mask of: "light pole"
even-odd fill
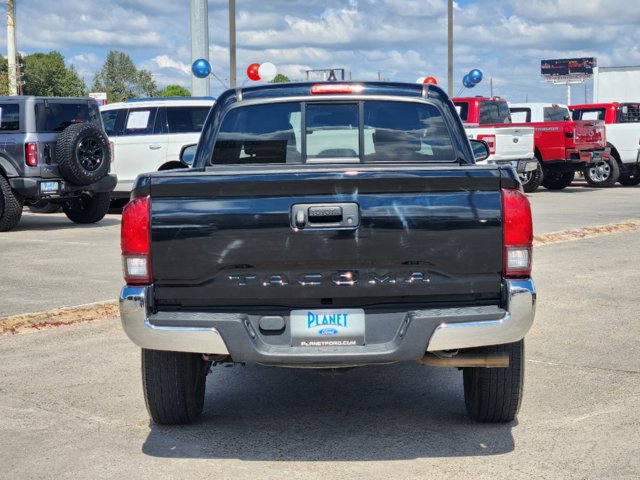
[[[235,0],[229,0],[229,33],[230,37],[229,41],[230,49],[230,87],[235,89],[237,81],[237,77],[236,54],[236,31],[235,4]]]
[[[448,94],[450,97],[453,96],[453,0],[448,0]]]
[[[209,61],[208,17],[208,4],[207,0],[191,0],[190,5],[191,35],[191,63],[201,58]],[[204,78],[199,78],[194,75],[191,76],[192,96],[210,96],[210,81],[208,77]]]
[[[7,50],[9,89],[9,95],[13,96],[17,96],[18,92],[17,85],[18,85],[17,78],[16,52],[15,29],[15,11],[14,0],[7,0]]]

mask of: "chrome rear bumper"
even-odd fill
[[[388,320],[372,322],[367,328],[376,328],[374,338],[386,338],[385,342],[354,347],[308,348],[269,344],[269,338],[261,336],[258,328],[254,328],[256,317],[243,313],[171,312],[149,313],[149,287],[124,286],[120,295],[120,309],[122,325],[129,338],[138,346],[149,349],[223,355],[231,355],[235,361],[288,365],[389,363],[404,360],[416,360],[423,357],[425,351],[430,352],[461,349],[514,342],[524,338],[535,318],[536,292],[532,279],[506,280],[507,300],[504,309],[496,306],[414,310],[408,311]]]

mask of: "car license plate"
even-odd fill
[[[314,347],[349,346],[364,345],[365,335],[365,314],[363,309],[311,309],[309,310],[297,310],[291,311],[290,321],[292,346]]]
[[[42,193],[57,193],[59,188],[59,182],[41,182],[40,187],[41,194]]]

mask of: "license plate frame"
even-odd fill
[[[365,345],[365,334],[366,316],[363,309],[345,308],[346,309],[334,308],[332,309],[316,309],[294,310],[290,312],[291,345],[295,347],[349,347]]]
[[[60,187],[60,183],[57,181],[49,181],[45,182],[41,182],[40,185],[40,193],[45,194],[54,194],[59,192]]]

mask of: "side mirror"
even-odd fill
[[[485,160],[490,156],[490,152],[488,144],[484,141],[480,140],[476,140],[470,139],[469,141],[471,145],[473,152],[474,156],[474,160],[477,162]]]
[[[180,161],[188,166],[192,166],[197,148],[197,144],[193,144],[183,147],[180,156]]]

